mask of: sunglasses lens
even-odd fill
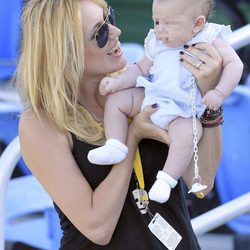
[[[99,29],[96,35],[96,41],[99,48],[103,48],[106,44],[108,40],[109,32],[109,28],[107,23],[104,23]]]
[[[115,20],[114,12],[112,8],[110,7],[109,6],[108,15],[106,17],[104,22],[97,32],[95,37],[97,44],[99,48],[103,48],[107,43],[109,35],[109,28],[108,24],[110,24],[114,26],[116,25]]]
[[[111,25],[116,26],[116,24],[114,12],[112,8],[109,8],[109,11],[108,20]]]

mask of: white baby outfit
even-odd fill
[[[145,87],[145,97],[142,105],[142,109],[146,106],[158,103],[160,107],[151,116],[152,122],[164,129],[168,129],[169,124],[178,116],[188,118],[192,117],[191,94],[191,87],[195,81],[195,77],[180,64],[180,51],[183,51],[183,47],[173,48],[167,47],[162,41],[157,40],[153,29],[150,29],[144,44],[146,56],[154,62],[154,63],[150,70],[150,76],[147,78],[141,76],[137,78],[137,87]],[[212,23],[206,23],[205,27],[194,37],[188,42],[186,44],[191,46],[198,43],[205,42],[210,43],[217,38],[228,39],[229,34],[231,34],[230,26],[221,25]],[[195,92],[195,102],[196,114],[198,118],[202,115],[206,108],[206,106],[201,103],[201,95],[196,84],[194,84]]]
[[[191,118],[193,116],[192,103],[194,103],[196,115],[199,119],[207,107],[201,103],[201,94],[195,82],[195,77],[180,64],[180,51],[183,51],[183,47],[175,48],[168,47],[156,38],[154,31],[151,29],[146,37],[144,46],[146,56],[154,63],[149,72],[150,74],[149,78],[141,77],[137,77],[137,87],[145,87],[145,97],[142,105],[142,109],[146,106],[158,103],[159,107],[150,117],[153,123],[164,129],[168,129],[170,123],[177,117]],[[163,171],[159,171],[155,182],[149,191],[149,199],[162,203],[165,202],[169,199],[171,188],[175,187],[178,181],[174,179],[168,174]],[[210,43],[217,38],[227,39],[231,31],[230,27],[211,23],[206,23],[205,27],[194,37],[189,42],[185,43],[190,46],[198,43],[205,42]],[[200,191],[206,188],[207,186],[200,183],[194,183],[190,191],[193,192],[193,186],[198,185]]]

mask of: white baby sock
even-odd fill
[[[177,185],[177,181],[174,179],[169,175],[163,171],[158,171],[156,178],[157,179],[151,188],[149,192],[149,198],[160,203],[162,203],[166,202],[169,198],[171,190],[171,188],[173,188]]]
[[[89,151],[87,158],[91,163],[101,165],[109,165],[118,163],[125,159],[126,156],[128,152],[128,147],[121,142],[115,139],[108,139],[105,144],[105,145]]]

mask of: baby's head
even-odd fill
[[[154,0],[152,8],[152,16],[154,23],[154,27],[157,39],[161,40],[169,47],[178,47],[183,45],[199,32],[204,26],[208,18],[210,10],[212,9],[213,0]]]

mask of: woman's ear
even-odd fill
[[[202,15],[198,16],[195,20],[193,29],[193,33],[196,34],[203,28],[206,22],[206,18]]]

